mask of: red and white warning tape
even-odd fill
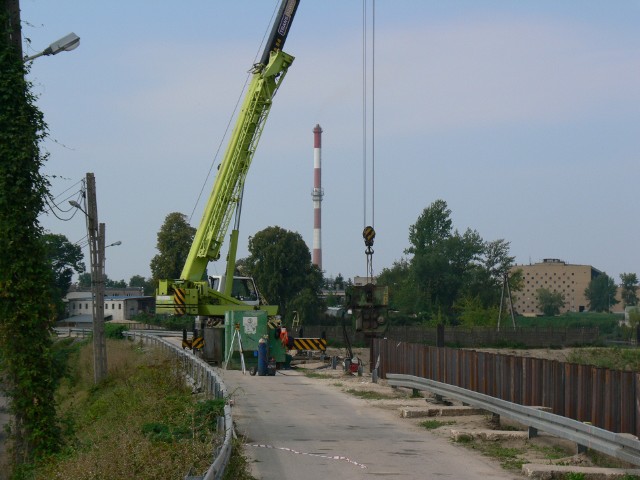
[[[366,465],[361,464],[350,459],[348,457],[335,455],[336,456],[330,456],[326,455],[303,452],[298,451],[290,448],[284,447],[276,447],[271,445],[259,444],[245,444],[245,446],[260,448],[274,449],[288,452],[296,454],[304,455],[322,458],[336,460],[342,460],[352,464],[359,467],[359,468],[366,469]]]

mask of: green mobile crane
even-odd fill
[[[245,180],[274,97],[294,58],[282,50],[300,0],[282,0],[266,46],[260,61],[251,68],[252,77],[225,154],[219,168],[212,191],[193,241],[189,254],[179,279],[159,280],[156,299],[156,312],[180,315],[189,314],[208,319],[221,319],[229,311],[264,310],[269,316],[277,314],[277,306],[261,305],[260,297],[252,279],[247,277],[234,277],[240,213]],[[231,233],[225,275],[205,278],[208,264],[219,259],[223,241],[235,212],[235,223]]]

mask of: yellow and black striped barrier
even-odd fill
[[[293,349],[299,350],[312,351],[326,351],[327,343],[326,339],[318,338],[295,338],[293,342]]]
[[[269,329],[273,330],[277,328],[277,327],[282,323],[278,320],[269,319],[267,323]]]
[[[186,314],[185,295],[185,290],[182,288],[174,288],[174,310],[176,315],[182,315]]]
[[[204,345],[204,338],[202,337],[198,337],[192,340],[184,339],[182,341],[182,348],[185,349],[202,349]]]

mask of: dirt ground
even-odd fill
[[[412,391],[408,389],[389,387],[385,379],[378,379],[377,383],[373,383],[370,370],[368,349],[354,348],[352,353],[364,361],[363,375],[344,371],[342,360],[346,354],[345,349],[328,349],[326,353],[328,358],[322,360],[316,354],[313,358],[297,357],[292,364],[311,379],[324,384],[329,388],[336,388],[353,395],[358,395],[358,392],[371,392],[382,397],[362,400],[373,408],[380,408],[395,412],[398,422],[425,428],[425,433],[452,439],[452,431],[469,430],[491,430],[526,431],[527,427],[502,419],[497,425],[489,412],[475,415],[402,418],[401,409],[405,407],[420,407],[440,405],[433,396],[424,391],[419,398],[412,397]],[[503,440],[480,440],[475,437],[472,441],[456,442],[491,457],[505,468],[515,472],[520,472],[520,465],[528,463],[631,468],[613,459],[593,454],[577,454],[577,447],[574,443],[540,432],[536,438],[511,438]],[[531,349],[533,350],[483,349],[485,351],[516,355],[523,355],[564,361],[571,350]],[[330,357],[335,356],[340,357],[335,370],[330,367]],[[433,421],[428,428],[421,425],[426,421]]]

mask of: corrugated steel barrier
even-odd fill
[[[447,398],[455,399],[472,406],[486,410],[503,417],[509,418],[529,427],[531,436],[532,429],[546,432],[559,437],[575,442],[582,447],[590,448],[635,465],[640,465],[640,441],[627,435],[615,433],[562,416],[542,411],[536,408],[520,405],[466,389],[433,380],[415,376],[389,373],[387,376],[389,385],[429,391]]]
[[[166,353],[176,357],[182,370],[198,388],[208,395],[217,398],[223,398],[227,396],[226,388],[221,379],[212,367],[200,358],[195,356],[190,352],[159,337],[150,334],[135,332],[124,332],[124,336],[160,347]],[[218,480],[222,478],[231,455],[232,446],[233,423],[230,405],[224,405],[224,430],[225,434],[223,442],[214,453],[214,460],[204,476],[200,477],[188,477],[204,480]]]
[[[560,415],[618,433],[640,434],[640,373],[607,369],[550,360],[448,348],[442,348],[376,338],[373,342],[373,358],[380,356],[379,377],[384,378],[389,373],[413,375],[456,386],[522,405],[549,407],[554,414]]]

